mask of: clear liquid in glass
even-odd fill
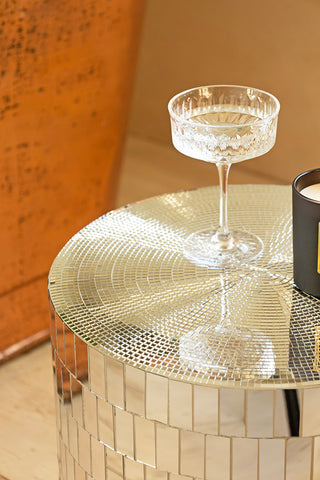
[[[229,163],[235,163],[261,155],[269,150],[272,146],[275,139],[267,135],[268,129],[263,121],[263,112],[257,111],[251,107],[247,107],[231,105],[215,105],[203,109],[199,108],[189,111],[185,115],[183,124],[176,129],[173,139],[175,147],[183,153],[189,156],[213,163],[217,163],[223,161]]]

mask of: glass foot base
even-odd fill
[[[229,240],[222,242],[218,240],[218,231],[206,230],[191,234],[186,240],[183,249],[185,257],[198,266],[210,268],[218,268],[233,267],[240,263],[246,263],[251,261],[259,256],[263,249],[263,244],[260,238],[248,232],[242,231],[231,231],[229,235]]]
[[[205,332],[198,328],[191,331],[181,337],[179,345],[180,363],[192,370],[201,373],[205,373],[217,378],[234,380],[239,379],[269,378],[275,374],[275,359],[273,346],[271,341],[261,332],[231,325],[218,325]]]

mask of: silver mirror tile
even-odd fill
[[[65,446],[63,442],[61,440],[59,447],[59,471],[61,479],[62,480],[66,480],[67,471],[66,470],[66,457]]]
[[[147,373],[146,376],[146,414],[147,418],[156,420],[162,423],[168,423],[168,388],[169,383],[167,378],[162,377],[158,375]]]
[[[241,389],[221,388],[219,394],[220,392],[220,427],[219,434],[223,436],[232,436],[245,437],[246,432],[245,417],[246,419],[245,410],[245,391]]]
[[[98,436],[99,440],[114,450],[114,419],[113,406],[103,401],[102,399],[98,398],[98,432],[99,430]]]
[[[71,394],[70,377],[70,373],[66,368],[62,362],[61,364],[61,380],[62,384],[61,386],[63,394],[63,399],[65,403],[70,402],[71,400]]]
[[[125,376],[123,363],[107,358],[109,381],[108,379],[110,402],[137,415],[196,432],[213,435],[234,436],[253,438],[291,437],[284,390],[249,390],[226,388],[214,388],[207,386],[195,385],[167,379],[158,375],[149,373],[146,374],[135,367],[125,366]],[[71,392],[74,397],[73,407],[76,411],[75,393],[87,382],[88,371],[84,366],[87,360],[87,346],[79,338],[72,336],[81,361],[83,377],[78,383],[72,372],[60,360],[57,351],[53,349],[54,372],[58,392],[66,403],[71,400]],[[305,436],[319,435],[320,431],[320,415],[316,407],[320,394],[320,386],[308,389],[294,390],[298,397],[301,422],[300,435]],[[91,367],[90,390],[99,397],[105,396],[104,374],[105,357],[90,346],[88,353]],[[73,414],[82,425],[80,408]],[[306,400],[301,401],[302,392]],[[94,427],[91,432],[95,434]]]
[[[285,439],[259,439],[259,480],[285,480]]]
[[[90,436],[88,432],[83,428],[79,426],[78,429],[78,436],[79,458],[79,463],[80,465],[85,471],[90,473],[91,469],[91,453]]]
[[[309,480],[311,476],[312,445],[312,438],[291,438],[287,440],[286,463],[286,480]]]
[[[139,461],[150,466],[155,466],[155,447],[156,443],[155,436],[155,426],[154,422],[145,419],[135,415],[134,429],[135,435],[135,458]]]
[[[74,480],[74,460],[72,456],[67,449],[66,454],[66,479],[70,480]]]
[[[172,473],[168,473],[168,480],[193,480],[193,477],[192,477],[181,475],[176,474]]]
[[[76,372],[75,355],[75,337],[71,330],[65,325],[64,326],[64,333],[65,349],[66,367],[74,376]]]
[[[129,413],[120,409],[116,409],[115,422],[115,440],[116,450],[124,455],[126,455],[131,458],[134,458],[133,433],[133,416]]]
[[[145,399],[146,391],[145,382],[145,372],[134,367],[126,365],[125,370],[126,401],[126,409],[141,416],[145,417]]]
[[[224,437],[212,436],[208,435],[206,438],[206,480],[225,480],[230,478],[231,464],[230,453],[231,455],[231,439]]]
[[[75,465],[75,480],[87,480],[86,478],[86,474],[82,468],[76,462]]]
[[[125,480],[143,480],[144,478],[144,465],[128,458],[124,458],[124,464]]]
[[[100,397],[104,399],[106,398],[106,388],[105,384],[106,380],[105,361],[105,356],[104,356],[93,348],[91,346],[89,349],[89,358],[90,380],[90,390],[97,394]]]
[[[144,480],[168,480],[168,473],[166,472],[160,471],[150,467],[146,466],[145,469],[145,475]]]
[[[232,480],[256,480],[258,477],[258,440],[254,439],[240,438],[233,438],[232,441]]]
[[[193,419],[192,396],[192,385],[186,383],[175,381],[169,381],[169,425],[174,426],[189,430],[192,430]]]
[[[76,461],[78,461],[78,424],[74,418],[73,419],[72,415],[68,415],[68,423],[69,443],[69,449],[71,454]]]
[[[80,425],[83,426],[83,402],[82,398],[83,394],[82,390],[83,388],[80,382],[79,382],[71,376],[71,383],[72,395],[71,400],[72,410],[72,414],[73,416]]]
[[[76,376],[79,381],[82,382],[86,381],[88,377],[88,349],[86,343],[80,339],[80,338],[75,335],[74,340],[75,338],[75,346],[76,368]]]
[[[193,394],[194,398],[194,410],[193,414],[194,422],[194,431],[208,434],[217,435],[218,433],[219,405],[218,393],[218,389],[208,388],[209,387],[199,386],[195,385]]]
[[[106,466],[106,461],[105,463],[106,457],[105,448],[103,444],[101,443],[95,438],[91,435],[91,469],[92,477],[96,480],[105,480]]]
[[[302,435],[307,436],[320,435],[320,388],[314,388],[310,389],[303,389],[303,399],[302,404],[303,408],[302,412]]]
[[[50,323],[50,332],[51,344],[56,348],[57,343],[56,338],[56,322],[55,318],[56,314],[52,303],[49,299],[49,303]]]
[[[60,404],[61,400],[59,396],[56,391],[55,400],[55,404],[56,420],[57,432],[60,433],[61,433],[61,415]]]
[[[188,432],[181,429],[180,436],[180,474],[185,475],[192,476],[198,478],[204,478],[204,461],[205,457],[204,452],[204,436],[198,433]]]
[[[123,364],[116,360],[112,359],[108,357],[106,361],[107,367],[107,395],[108,401],[114,405],[118,406],[123,409],[124,407],[124,381]]]
[[[96,437],[97,437],[97,397],[90,392],[87,388],[83,388],[83,402],[84,422],[84,426],[86,430]]]
[[[62,379],[61,362],[58,356],[56,354],[55,367],[55,372],[56,386],[56,390],[61,399],[63,398]]]
[[[290,429],[288,421],[288,416],[286,406],[286,402],[284,392],[283,390],[277,390],[275,393],[275,398],[274,421],[274,437],[290,437]]]
[[[68,437],[68,413],[63,402],[60,402],[60,413],[61,425],[61,429],[62,439],[65,445],[67,445],[69,444]]]
[[[107,479],[108,480],[123,480],[124,478],[124,457],[109,449],[107,449],[106,456]]]
[[[269,390],[265,391],[261,390],[249,390],[246,392],[247,396],[247,406],[246,410],[247,414],[247,437],[254,438],[273,438],[273,418],[274,396],[274,392]]]
[[[312,468],[313,475],[312,480],[316,480],[320,479],[320,438],[319,436],[314,438],[313,463]]]
[[[179,459],[180,455],[179,450],[179,430],[175,428],[170,427],[157,423],[156,426],[156,449],[157,467],[159,470],[172,472],[177,474],[179,470]]]
[[[319,471],[320,453],[319,437],[309,438],[277,439],[253,439],[231,438],[206,435],[190,432],[180,431],[180,462],[175,462],[174,468],[178,469],[179,473],[170,471],[167,476],[166,470],[161,469],[169,466],[170,462],[165,460],[166,451],[163,446],[170,438],[170,433],[174,431],[178,433],[178,429],[157,424],[157,438],[155,442],[156,448],[163,452],[163,465],[159,461],[157,453],[156,458],[157,467],[153,468],[143,463],[129,459],[125,456],[105,446],[79,426],[79,440],[80,445],[79,462],[82,469],[95,480],[109,480],[109,473],[111,478],[144,480],[151,479],[168,480],[172,478],[190,480],[194,478],[206,480],[271,480],[319,480],[317,475]],[[71,452],[71,444],[67,445],[61,435],[59,458],[66,472],[66,480],[68,480],[67,455],[73,456]],[[104,468],[106,464],[107,474],[104,478]],[[69,427],[69,438],[72,431]],[[164,434],[161,441],[161,435],[164,431]],[[179,447],[173,447],[178,451]]]
[[[65,347],[64,328],[64,324],[58,315],[56,315],[56,337],[57,349],[57,353],[61,361],[65,363]]]

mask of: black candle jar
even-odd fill
[[[294,281],[297,287],[303,291],[316,297],[320,298],[320,201],[309,198],[300,193],[302,189],[315,184],[320,184],[320,168],[302,173],[296,177],[292,184],[293,200],[293,261]]]

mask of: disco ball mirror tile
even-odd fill
[[[260,257],[250,264],[236,265],[223,271],[203,267],[194,263],[183,255],[183,242],[193,232],[218,224],[219,190],[211,187],[165,195],[127,206],[103,216],[90,224],[72,238],[55,259],[49,275],[49,293],[57,316],[78,337],[95,350],[127,365],[164,376],[172,380],[181,380],[198,384],[256,388],[300,388],[304,386],[320,384],[319,361],[320,301],[299,291],[293,285],[292,272],[291,221],[291,194],[289,186],[230,186],[229,207],[230,228],[238,230],[247,230],[259,236],[263,241],[264,249]],[[63,352],[64,358],[68,363],[68,352]],[[139,378],[133,378],[131,382],[139,382]]]

